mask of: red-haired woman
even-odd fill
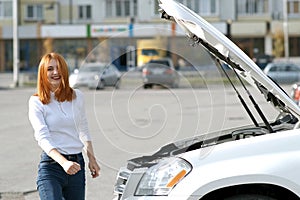
[[[29,98],[29,118],[34,130],[34,136],[42,150],[41,159],[38,170],[37,185],[41,200],[56,200],[64,198],[66,200],[83,200],[85,197],[85,166],[82,151],[85,146],[89,162],[88,166],[91,172],[93,178],[99,176],[100,168],[95,158],[88,128],[87,119],[85,113],[84,100],[83,93],[77,89],[73,89],[69,86],[68,75],[68,68],[65,60],[60,54],[54,53],[44,54],[39,64],[37,86],[37,93]]]

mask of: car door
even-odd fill
[[[111,76],[112,81],[112,85],[114,85],[118,82],[120,77],[120,73],[118,69],[117,69],[115,65],[111,65],[110,68],[111,68],[112,78]]]
[[[272,65],[271,65],[267,72],[266,72],[269,77],[273,79],[273,80],[277,82],[281,80],[280,73],[281,75],[281,71],[280,66],[276,65],[278,64],[274,64]]]
[[[292,80],[294,79],[293,76],[293,75],[290,70],[290,66],[288,65],[287,65],[283,64],[285,65],[280,65],[278,73],[278,81],[281,83],[287,83]]]
[[[114,77],[113,79],[114,74],[112,69],[112,65],[108,65],[105,70],[104,73],[104,77],[105,85],[113,85]]]
[[[299,79],[300,70],[299,69],[297,66],[290,64],[289,64],[285,66],[286,75],[285,79],[286,77],[286,81],[284,82],[289,83],[293,83],[298,81]]]

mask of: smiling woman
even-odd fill
[[[69,81],[68,79],[69,75],[66,60],[60,55],[55,53],[45,54],[41,60],[39,66],[37,86],[38,94],[37,94],[42,102],[42,103],[47,104],[50,100],[50,91],[55,93],[59,101],[71,101],[73,97],[73,90],[69,86]]]
[[[79,90],[73,90],[69,85],[67,64],[62,56],[56,53],[50,53],[43,56],[39,65],[37,89],[37,93],[29,98],[29,118],[34,130],[34,136],[42,150],[41,159],[38,172],[37,183],[40,199],[45,200],[65,199],[66,200],[81,200],[85,199],[85,164],[82,152],[84,146],[86,148],[90,171],[93,178],[99,176],[100,168],[94,155],[91,139],[89,132],[85,110],[83,93]]]

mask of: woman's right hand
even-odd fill
[[[67,160],[68,161],[63,162],[62,166],[64,170],[67,174],[72,175],[76,174],[77,172],[81,170],[81,168],[79,164],[75,162]]]
[[[56,161],[62,166],[64,170],[67,174],[72,175],[76,174],[77,172],[81,170],[81,168],[79,164],[75,162],[67,160],[66,158],[57,151],[57,149],[53,149],[49,152],[49,156]]]

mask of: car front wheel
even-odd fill
[[[254,194],[240,194],[242,195],[237,195],[227,198],[223,199],[226,200],[277,200],[277,199],[270,197],[262,195]]]
[[[104,81],[100,80],[98,84],[97,90],[98,89],[104,89],[105,85]]]
[[[143,88],[144,86],[144,89],[152,88],[152,84],[144,84]]]
[[[120,87],[120,83],[121,85],[120,80],[118,80],[115,84],[115,86],[114,84],[115,89],[119,89]]]

